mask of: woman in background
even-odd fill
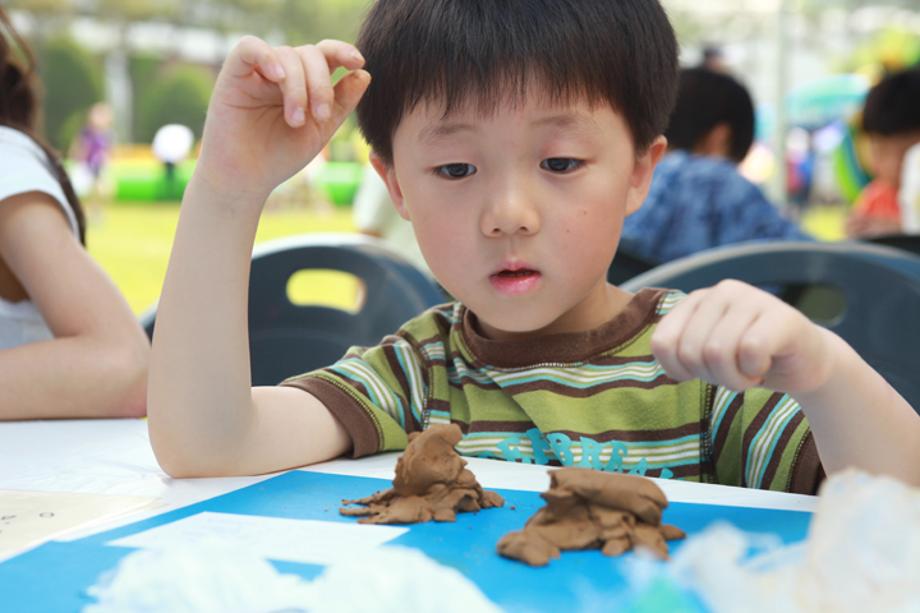
[[[4,10],[0,7],[0,420],[41,418],[141,416],[145,414],[146,372],[149,348],[146,337],[117,288],[85,250],[85,226],[82,208],[57,157],[35,134],[38,107],[31,52],[13,28]]]

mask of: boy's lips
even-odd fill
[[[516,262],[509,262],[501,269],[491,274],[489,280],[493,287],[501,293],[508,295],[519,295],[527,293],[535,289],[542,279],[542,275],[538,270],[531,268],[526,263]]]

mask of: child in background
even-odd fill
[[[715,247],[757,240],[814,240],[791,220],[786,218],[758,187],[739,172],[738,165],[746,158],[754,140],[755,116],[753,102],[745,86],[729,75],[704,68],[680,70],[677,102],[665,133],[668,140],[668,152],[657,166],[647,198],[642,207],[625,221],[620,242],[620,249],[651,262],[663,263]]]
[[[275,48],[246,36],[227,58],[212,95],[199,162],[185,198],[159,310],[149,384],[149,435],[159,462],[173,477],[254,474],[314,463],[349,453],[356,457],[406,447],[407,433],[440,423],[458,423],[464,435],[457,448],[462,454],[530,463],[576,465],[663,477],[802,492],[814,492],[823,473],[853,465],[920,484],[920,416],[841,339],[763,291],[732,280],[691,294],[651,289],[631,294],[605,282],[625,216],[640,208],[667,141],[661,136],[672,107],[677,75],[677,46],[671,26],[657,0],[378,0],[367,17],[357,47],[330,39],[311,46]],[[372,159],[401,215],[411,221],[432,273],[458,302],[429,309],[372,348],[354,348],[338,363],[272,387],[250,388],[246,311],[250,251],[265,196],[320,151],[340,123],[357,106],[360,127],[374,151]],[[351,72],[333,86],[329,74],[340,66]]]
[[[146,371],[149,348],[146,337],[120,293],[84,250],[85,222],[80,204],[57,157],[33,134],[38,108],[30,69],[23,69],[13,60],[17,48],[31,66],[31,54],[0,7],[0,420],[43,418],[141,416],[145,413]]]
[[[875,178],[861,193],[854,210],[847,222],[847,235],[856,238],[898,233],[902,232],[902,215],[899,204],[903,165],[907,151],[916,144],[920,143],[920,68],[912,68],[888,75],[872,88],[868,95],[862,117],[863,129],[869,140],[869,153],[871,170]]]
[[[78,163],[73,170],[83,174],[84,189],[85,195],[89,197],[90,209],[88,213],[91,220],[101,220],[103,213],[101,202],[104,195],[103,184],[104,172],[107,167],[112,146],[112,136],[111,132],[113,117],[112,108],[106,102],[98,102],[90,107],[85,125],[75,139],[69,156]],[[83,195],[79,187],[76,187],[77,195]],[[75,188],[78,178],[74,177]]]

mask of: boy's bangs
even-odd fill
[[[418,104],[442,106],[445,117],[459,111],[472,110],[484,117],[488,117],[503,108],[515,109],[525,104],[536,100],[549,106],[565,106],[582,101],[594,105],[608,102],[604,92],[598,88],[597,84],[573,73],[561,78],[545,66],[537,65],[535,61],[522,64],[497,62],[472,71],[470,66],[463,66],[456,70],[445,70],[437,78],[418,83],[411,96],[406,98],[404,113],[411,112]]]
[[[379,0],[368,16],[358,42],[374,81],[358,109],[358,119],[370,144],[383,158],[391,159],[391,135],[405,114],[424,102],[442,105],[446,115],[470,105],[486,115],[505,105],[519,105],[536,93],[547,96],[550,103],[564,104],[582,100],[592,104],[606,103],[624,115],[638,147],[646,146],[663,131],[673,96],[673,83],[676,72],[676,45],[666,17],[656,1],[638,0]],[[657,77],[659,92],[648,91]],[[655,52],[643,53],[648,46]]]

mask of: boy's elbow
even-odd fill
[[[201,472],[197,470],[193,463],[189,462],[187,458],[183,458],[180,454],[176,454],[165,451],[160,447],[158,452],[158,446],[153,445],[155,457],[162,470],[171,478],[179,479],[200,477],[204,476]]]
[[[162,469],[169,477],[178,479],[191,478],[200,478],[228,476],[225,470],[220,470],[221,462],[208,461],[201,453],[180,448],[182,446],[163,441],[164,437],[155,435],[153,427],[150,427],[150,439],[156,460]]]
[[[158,401],[155,394],[150,394],[148,401],[148,432],[150,444],[157,462],[165,473],[172,478],[199,478],[228,476],[226,459],[214,450],[209,451],[202,446],[202,441],[191,440],[186,429],[182,428],[170,417],[164,414],[162,403]],[[169,408],[175,409],[174,405]]]

